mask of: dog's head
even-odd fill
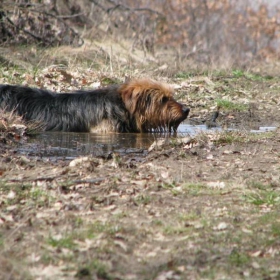
[[[190,110],[184,105],[177,102],[173,97],[173,89],[166,84],[157,82],[149,79],[137,79],[127,82],[120,86],[119,91],[126,108],[135,121],[137,129],[141,132],[156,131],[175,131],[181,122],[187,118]]]

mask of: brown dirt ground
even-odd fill
[[[190,119],[194,122],[205,122],[215,109],[216,99],[228,99],[237,104],[248,104],[245,109],[222,108],[217,122],[223,126],[233,126],[239,128],[238,132],[203,133],[191,140],[178,138],[156,148],[143,157],[129,155],[121,157],[115,153],[111,159],[88,156],[79,161],[60,160],[52,161],[17,154],[18,137],[13,134],[1,136],[0,153],[0,279],[154,279],[158,280],[177,279],[279,279],[280,275],[280,177],[280,135],[279,130],[270,133],[250,134],[244,129],[257,128],[262,125],[279,126],[279,96],[280,78],[243,74],[239,76],[204,76],[185,78],[174,78],[171,82],[178,85],[179,98],[188,103],[192,109]]]

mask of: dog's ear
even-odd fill
[[[142,88],[136,85],[133,85],[128,83],[126,84],[125,84],[121,87],[120,92],[121,96],[126,108],[129,112],[130,114],[134,114],[136,110],[137,106],[138,100],[141,94]]]

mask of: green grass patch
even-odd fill
[[[0,74],[1,78],[5,80],[8,83],[16,83],[20,84],[25,81],[24,75],[26,72],[25,70],[15,65],[7,65],[9,67],[9,71],[7,71],[6,65],[2,65],[0,61]]]
[[[271,212],[267,213],[264,214],[259,217],[258,224],[265,225],[273,223],[279,219],[279,214],[276,210],[275,212]]]
[[[74,220],[74,226],[78,228],[82,226],[83,226],[84,222],[82,218],[80,217],[76,217]]]
[[[189,221],[194,221],[200,218],[200,217],[197,213],[193,212],[191,212],[189,213],[179,214],[179,218],[178,216],[179,221],[184,221],[182,222]]]
[[[55,201],[55,198],[52,196],[47,192],[38,187],[34,188],[33,187],[27,195],[26,193],[27,198],[29,198],[29,201],[32,205],[34,202],[36,206],[48,206]]]
[[[176,188],[178,187],[175,182],[169,183],[164,182],[164,183],[161,184],[161,186],[163,189],[167,189],[168,190],[175,196],[176,196],[182,193],[183,192]]]
[[[230,133],[226,133],[222,135],[220,135],[222,136],[218,138],[220,139],[215,140],[215,143],[218,144],[231,144],[235,142],[242,142],[243,138],[239,137],[240,136],[235,134],[237,133],[233,133],[229,132]]]
[[[116,84],[120,84],[121,82],[121,80],[120,79],[108,77],[105,76],[101,78],[101,81],[102,85],[106,86],[107,85]]]
[[[232,70],[232,73],[233,77],[237,78],[244,77],[245,76],[245,72],[244,71],[239,69],[234,69],[236,70]]]
[[[279,238],[280,236],[280,224],[279,222],[277,223],[273,223],[271,226],[271,230],[274,237]]]
[[[258,206],[263,205],[268,205],[272,206],[280,203],[280,195],[278,192],[272,191],[268,191],[260,190],[262,191],[252,193],[250,194],[246,194],[244,195],[244,199],[248,202]]]
[[[155,219],[151,221],[151,224],[154,226],[158,226],[159,227],[163,226],[163,222],[162,221],[158,219]]]
[[[107,280],[116,279],[109,274],[107,266],[98,260],[93,260],[93,261],[89,263],[85,266],[80,268],[76,274],[75,277],[79,279],[94,279],[98,278],[99,279]],[[96,277],[93,276],[96,275]]]
[[[138,205],[141,204],[147,205],[148,204],[151,202],[152,198],[148,195],[141,194],[141,195],[136,196],[134,200]]]
[[[122,230],[122,229],[116,221],[116,223],[115,225],[107,222],[106,223],[99,221],[97,221],[89,225],[86,231],[85,237],[88,238],[94,238],[101,233],[104,233],[110,236],[114,236],[114,235]]]
[[[55,261],[55,256],[53,255],[49,252],[45,252],[41,255],[41,259],[40,259],[43,265],[47,265],[46,266],[51,264],[54,263],[55,263],[56,259]]]
[[[18,195],[22,195],[27,189],[27,191],[31,189],[32,188],[32,184],[31,183],[19,182],[9,182],[8,179],[4,179],[0,180],[0,188],[1,192],[6,193],[10,192],[12,189]]]
[[[195,76],[195,74],[190,72],[186,72],[182,71],[183,72],[179,72],[174,75],[174,78],[181,79],[187,79],[191,77]]]
[[[265,139],[270,139],[274,137],[275,137],[276,133],[276,131],[271,131],[267,132],[257,133],[253,133],[247,132],[249,133],[244,132],[245,134],[244,133],[244,137],[246,133],[246,137],[247,141],[257,141]]]
[[[247,72],[244,71],[239,69],[236,69],[232,71],[232,76],[235,78],[239,78],[244,77],[253,81],[257,81],[272,80],[274,77],[271,75],[262,75],[257,73]]]
[[[255,180],[248,182],[247,185],[249,188],[261,190],[266,191],[264,190],[268,191],[273,189],[274,188],[275,188],[274,184],[263,184],[262,182],[254,181]]]
[[[190,194],[195,196],[199,194],[204,190],[205,190],[206,186],[204,184],[198,183],[187,183],[183,185],[183,189],[189,193]]]
[[[249,256],[244,253],[237,251],[239,250],[234,249],[229,256],[229,261],[232,265],[237,266],[239,266],[246,265],[250,260]]]
[[[47,241],[47,243],[53,247],[61,248],[74,249],[76,247],[73,238],[73,236],[66,236],[68,237],[57,238],[49,237]]]
[[[222,131],[224,132],[219,133],[219,137],[216,138],[213,142],[218,145],[224,144],[241,143],[245,143],[249,141],[250,141],[249,133],[240,131]]]
[[[1,249],[4,245],[4,239],[1,233],[0,236],[0,247]]]
[[[246,104],[239,103],[235,103],[231,101],[223,99],[217,99],[216,102],[217,106],[222,109],[224,110],[233,111],[238,111],[240,112],[248,110],[248,105]]]
[[[189,227],[185,227],[184,225],[180,226],[176,226],[168,225],[163,228],[163,233],[166,235],[175,235],[186,234],[193,230],[193,229]]]

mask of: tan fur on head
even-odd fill
[[[164,96],[168,97],[172,97],[173,93],[173,89],[170,85],[163,83],[158,82],[151,79],[145,78],[140,78],[138,79],[134,79],[125,83],[120,87],[120,92],[123,94],[127,94],[125,93],[130,92],[132,94],[137,94],[141,92],[145,92],[147,90],[151,90],[151,89],[157,92],[158,92],[160,97],[164,95]]]
[[[120,86],[119,91],[126,108],[130,114],[135,120],[137,128],[140,132],[154,130],[165,130],[171,127],[177,128],[177,124],[186,118],[182,105],[175,101],[173,97],[173,88],[166,84],[157,82],[153,80],[141,78],[130,81]]]

